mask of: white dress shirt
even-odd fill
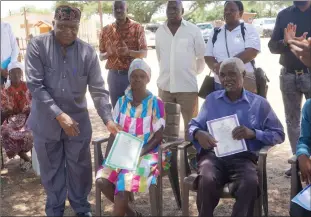
[[[11,62],[14,62],[18,60],[19,48],[15,37],[12,31],[10,24],[8,23],[1,22],[1,62],[5,61],[6,60],[10,57],[11,57]]]
[[[204,70],[205,65],[204,61],[205,43],[200,29],[195,25],[187,21],[183,20],[174,37],[166,23],[159,27],[156,33],[156,50],[159,63],[160,72],[157,82],[158,87],[162,90],[172,92],[170,93],[185,92],[198,92],[198,88],[196,76]]]
[[[240,25],[231,31],[225,29],[225,26],[220,27],[220,31],[217,36],[217,39],[213,47],[212,38],[214,34],[214,30],[211,34],[210,40],[208,42],[206,48],[205,56],[211,56],[216,58],[217,62],[221,62],[228,58],[227,49],[226,51],[225,31],[227,35],[227,43],[230,56],[231,58],[238,54],[242,52],[247,48],[253,48],[259,51],[261,50],[260,37],[255,28],[250,24],[244,22],[245,30],[245,43],[242,36],[241,29]],[[250,62],[245,64],[247,74],[253,74],[254,70]],[[214,73],[215,82],[220,83],[218,76]]]

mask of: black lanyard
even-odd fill
[[[225,41],[226,49],[228,57],[229,59],[230,57],[229,50],[228,49],[227,36],[227,28],[225,24]]]

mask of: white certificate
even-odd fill
[[[292,203],[293,202],[299,205],[305,209],[309,211],[311,211],[311,184],[310,184],[299,193],[292,199]]]
[[[114,168],[132,170],[136,170],[137,165],[141,152],[144,142],[136,137],[124,132],[119,132],[116,136],[106,161],[106,165],[107,165]]]
[[[247,151],[247,147],[244,139],[242,140],[234,140],[232,136],[232,132],[238,125],[239,127],[239,122],[236,114],[234,115],[228,116],[213,120],[207,122],[208,129],[211,135],[218,141],[217,145],[218,146],[214,148],[215,153],[217,157],[222,157],[231,155],[242,152]]]

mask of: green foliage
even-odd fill
[[[89,17],[94,14],[98,14],[98,2],[96,1],[73,1],[59,0],[61,1],[56,1],[53,7],[53,9],[60,5],[70,5],[79,8],[85,17]],[[101,1],[102,11],[103,13],[110,14],[112,13],[112,1]]]
[[[244,3],[245,9],[245,11],[250,12],[257,13],[257,18],[264,17],[275,17],[280,9],[287,7],[291,5],[292,5],[292,1],[247,1]]]
[[[195,9],[191,11],[184,17],[194,23],[211,21],[216,20],[223,19],[223,3],[219,1],[208,1],[200,0],[190,6]],[[287,7],[292,5],[292,1],[243,1],[244,7],[244,11],[247,12],[257,13],[256,18],[266,17],[275,17],[280,9]],[[213,3],[214,7],[208,10],[205,6],[212,3]]]
[[[194,12],[191,16],[188,17],[188,20],[195,23],[211,21],[215,20],[219,20],[223,19],[223,6],[221,5],[215,5],[215,6],[212,10],[208,10],[205,8],[200,8]]]
[[[155,13],[168,1],[166,0],[144,1],[130,0],[129,0],[128,1],[128,7],[129,15],[136,21],[142,23],[148,23],[150,22],[153,15]]]

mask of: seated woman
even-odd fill
[[[19,62],[13,62],[8,66],[9,76],[11,83],[9,87],[1,89],[1,119],[3,122],[1,128],[1,142],[9,159],[13,158],[17,155],[25,161],[21,166],[21,170],[26,171],[31,168],[31,161],[26,153],[32,149],[33,145],[33,139],[31,131],[26,127],[26,121],[29,115],[30,111],[31,97],[26,85],[26,83],[21,80],[22,76],[22,71],[23,65]]]
[[[131,64],[128,72],[130,84],[130,88],[126,92],[124,96],[119,98],[114,109],[114,121],[119,124],[123,131],[138,137],[144,141],[144,145],[141,153],[141,157],[136,171],[132,171],[115,169],[106,166],[104,161],[96,176],[96,184],[110,201],[114,203],[113,216],[142,216],[139,212],[135,211],[128,205],[130,192],[145,192],[151,184],[156,184],[156,179],[159,173],[157,166],[158,158],[157,148],[161,143],[163,135],[163,129],[165,124],[164,115],[164,103],[145,88],[150,80],[151,74],[151,69],[142,59],[135,59]],[[163,166],[165,170],[169,167],[168,160],[169,152],[163,156]]]

